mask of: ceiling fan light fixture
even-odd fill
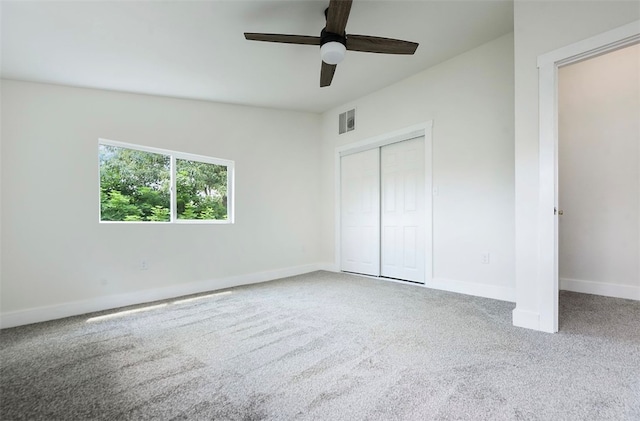
[[[345,55],[346,51],[346,47],[343,43],[336,41],[331,41],[325,43],[321,46],[320,51],[322,61],[328,64],[333,65],[338,64],[344,60]]]

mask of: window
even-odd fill
[[[99,139],[100,200],[100,222],[145,222],[233,223],[233,161],[226,160]]]

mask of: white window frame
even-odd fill
[[[234,207],[235,165],[234,161],[230,160],[164,149],[99,138],[98,141],[98,146],[103,145],[111,146],[164,155],[170,157],[170,220],[166,222],[158,221],[101,221],[100,194],[100,188],[98,189],[98,217],[99,223],[104,224],[166,224],[234,224]],[[223,220],[186,220],[177,218],[176,183],[176,159],[180,159],[205,163],[223,166],[227,167],[227,219]],[[98,182],[100,187],[100,168],[98,164]]]

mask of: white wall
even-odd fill
[[[434,198],[433,218],[434,228],[434,287],[514,301],[514,258],[513,63],[513,35],[509,34],[424,71],[394,85],[324,113],[322,121],[322,256],[323,260],[334,261],[335,241],[334,160],[336,147],[377,136],[433,119],[433,181],[439,195]],[[356,107],[356,130],[338,136],[338,113]],[[490,251],[491,264],[481,264],[481,254]]]
[[[260,280],[313,269],[319,258],[319,186],[320,119],[318,115],[104,91],[9,81],[2,81],[2,287],[1,308],[4,326],[126,304],[137,301]],[[99,224],[97,142],[100,137],[109,139],[235,160],[236,166],[236,223],[232,225],[185,225]],[[148,262],[150,270],[139,270],[141,258]]]
[[[632,285],[636,290],[634,296],[640,297],[640,202],[640,44],[561,68],[558,73],[559,145],[559,203],[564,212],[559,225],[559,269],[562,289],[579,289],[586,292],[592,287],[597,289],[590,291],[596,293],[608,287],[609,295],[617,293],[625,298],[624,291],[632,292]]]
[[[515,152],[516,170],[515,174],[516,206],[516,274],[517,306],[514,312],[514,324],[540,330],[540,284],[537,277],[538,257],[538,199],[539,187],[538,146],[538,83],[537,56],[631,22],[640,18],[640,3],[633,1],[532,1],[516,0],[514,5],[515,93]]]

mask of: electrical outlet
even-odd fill
[[[490,262],[490,253],[488,252],[484,252],[486,253],[482,253],[481,258],[481,263],[484,264],[489,264]]]
[[[140,270],[147,270],[149,269],[149,265],[147,261],[145,260],[141,260],[140,263]]]

